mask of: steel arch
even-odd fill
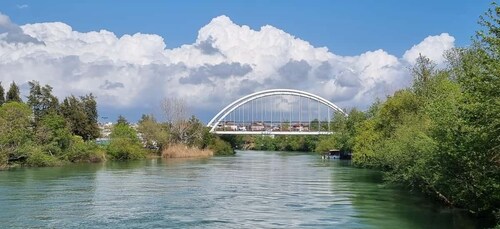
[[[243,97],[233,102],[227,106],[214,116],[208,124],[207,127],[211,127],[210,132],[213,132],[219,123],[229,114],[237,108],[251,101],[264,97],[276,95],[291,95],[298,96],[311,99],[321,103],[347,116],[345,112],[337,106],[329,101],[319,96],[306,92],[298,90],[290,89],[269,89],[271,90],[266,90],[253,93]]]

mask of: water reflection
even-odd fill
[[[473,228],[470,219],[448,209],[439,208],[420,196],[388,186],[382,185],[380,173],[351,167],[349,162],[323,160],[312,154],[281,152],[239,152],[237,156],[194,159],[152,159],[130,162],[110,162],[103,164],[87,164],[62,167],[37,169],[20,169],[0,173],[0,228],[31,228],[35,227],[68,228],[78,227],[93,228],[128,228],[132,227],[151,228],[173,227],[178,228],[322,228],[446,228],[454,227]]]

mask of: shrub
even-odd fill
[[[83,141],[83,138],[77,135],[72,136],[72,137],[70,146],[64,155],[63,154],[63,159],[67,160],[71,162],[98,162],[105,161],[105,153],[103,149],[99,148],[99,146],[94,142],[87,141],[87,142]]]
[[[209,149],[213,150],[215,156],[221,156],[234,155],[235,153],[235,152],[229,143],[219,138],[215,138],[212,142],[212,143],[209,147]]]
[[[30,146],[27,147],[23,147],[18,150],[21,151],[26,151],[29,155],[26,161],[25,165],[35,167],[60,166],[62,162],[55,157],[44,153],[40,147]]]
[[[141,145],[129,140],[130,139],[124,138],[114,138],[112,139],[111,139],[110,143],[107,147],[107,153],[110,158],[116,160],[131,160],[143,158],[146,156],[146,152]]]

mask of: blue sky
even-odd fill
[[[182,97],[191,105],[192,112],[206,122],[228,103],[255,91],[273,88],[290,88],[313,92],[328,99],[341,107],[365,109],[376,98],[382,98],[408,85],[412,79],[407,70],[419,53],[425,54],[441,66],[446,66],[442,53],[449,48],[468,46],[478,27],[477,22],[480,15],[488,9],[491,1],[338,1],[334,0],[316,1],[219,1],[116,1],[94,0],[81,1],[29,0],[0,0],[0,80],[6,88],[6,83],[14,80],[25,89],[28,81],[33,79],[53,86],[56,94],[60,97],[90,93],[97,95],[101,115],[113,119],[121,113],[131,120],[137,120],[142,113],[157,113],[160,100],[166,97]]]
[[[225,0],[203,1],[165,1],[161,0],[143,1],[112,1],[106,0],[66,1],[45,0],[25,1],[8,0],[0,2],[1,12],[10,16],[12,20],[18,24],[59,21],[71,25],[74,30],[84,32],[103,29],[111,31],[118,35],[133,34],[138,32],[158,34],[165,38],[168,49],[193,42],[199,29],[213,18],[220,15],[228,15],[235,23],[247,25],[255,29],[268,24],[309,42],[316,47],[325,46],[335,53],[342,55],[356,55],[368,50],[375,50],[381,48],[391,53],[402,55],[405,50],[428,36],[446,32],[455,37],[457,46],[469,45],[471,37],[478,28],[477,23],[478,17],[488,8],[490,1],[482,0],[458,1],[444,0],[398,1],[394,0],[370,1],[319,0],[315,1],[278,0],[244,1]]]

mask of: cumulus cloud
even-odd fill
[[[443,63],[445,59],[443,55],[444,51],[445,51],[454,47],[454,43],[455,39],[447,33],[443,33],[436,36],[429,36],[421,42],[405,52],[403,56],[404,60],[412,64],[414,64],[418,56],[422,55],[427,57],[439,65]]]
[[[248,65],[243,65],[239,63],[223,63],[219,64],[213,65],[208,64],[194,69],[190,72],[188,76],[180,78],[179,81],[182,84],[211,84],[215,83],[216,78],[226,79],[232,76],[243,76],[250,72],[253,69]]]
[[[57,96],[62,97],[72,94],[78,95],[92,93],[97,96],[99,105],[106,110],[138,110],[148,114],[165,97],[181,97],[189,103],[193,112],[205,120],[209,119],[227,104],[245,95],[261,90],[275,88],[289,88],[303,90],[320,95],[342,107],[366,108],[376,98],[382,98],[407,85],[411,81],[407,68],[419,53],[441,62],[442,51],[453,47],[454,38],[447,34],[431,36],[414,46],[399,58],[382,50],[368,51],[356,56],[338,56],[324,47],[314,47],[309,43],[268,24],[256,30],[244,25],[238,25],[225,16],[216,17],[199,30],[196,42],[172,49],[167,49],[163,38],[154,34],[135,34],[118,37],[112,32],[104,30],[83,33],[73,30],[70,25],[59,22],[28,24],[17,27],[6,15],[0,15],[0,74],[2,82],[15,81],[24,86],[29,80],[36,80],[53,86]]]
[[[0,40],[3,40],[10,43],[28,43],[41,44],[42,42],[29,35],[25,34],[21,28],[19,26],[12,22],[8,16],[1,13],[0,14]]]

